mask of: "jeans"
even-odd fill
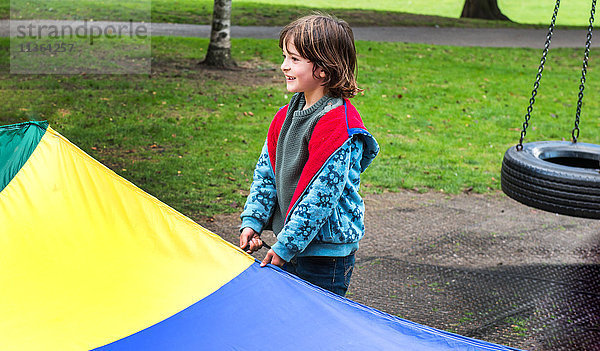
[[[343,257],[325,257],[315,256],[294,258],[283,266],[283,269],[311,283],[341,296],[345,296],[347,291],[355,262],[355,256],[353,254]]]

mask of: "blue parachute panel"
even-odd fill
[[[260,268],[257,262],[212,294],[181,312],[153,326],[128,337],[97,349],[98,351],[141,350],[357,350],[406,350],[427,351],[458,350],[511,350],[515,349],[461,336],[421,325],[395,317],[338,296],[300,280],[293,276],[274,267]]]

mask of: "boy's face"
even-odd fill
[[[313,96],[318,97],[318,95],[323,96],[324,92],[323,79],[326,75],[321,68],[317,68],[313,76],[313,63],[300,55],[297,51],[293,43],[293,40],[289,39],[283,49],[283,61],[281,65],[281,69],[285,76],[286,80],[287,90],[290,92],[304,92],[306,96]]]

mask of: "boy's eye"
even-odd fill
[[[289,58],[293,61],[295,62],[299,62],[300,60],[301,59],[295,56],[290,56]],[[288,56],[284,54],[282,54],[282,58],[285,60]]]

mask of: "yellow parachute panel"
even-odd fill
[[[252,258],[133,185],[90,157],[49,127],[34,152],[16,175],[0,193],[0,323],[0,350],[88,350],[117,340],[159,322],[204,298],[238,275],[254,262]]]

